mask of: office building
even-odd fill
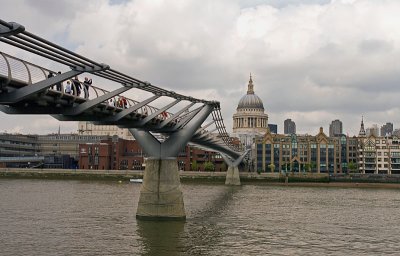
[[[296,134],[296,126],[295,122],[290,119],[286,119],[284,122],[284,134]]]
[[[271,133],[277,134],[278,132],[278,128],[277,124],[268,124],[268,127]]]
[[[386,124],[381,127],[380,135],[384,137],[385,136],[391,136],[393,132],[393,123],[391,123],[387,122]]]
[[[337,119],[333,121],[332,121],[329,127],[329,136],[332,137],[339,136],[339,135],[343,134],[343,126],[341,121]]]
[[[372,135],[376,137],[380,136],[379,135],[379,128],[377,124],[373,124],[372,126],[366,129],[366,135],[367,137]]]

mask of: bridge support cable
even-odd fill
[[[143,182],[140,194],[136,217],[140,219],[186,219],[184,207],[183,197],[180,185],[179,171],[177,163],[177,157],[179,153],[189,141],[195,132],[213,110],[213,105],[205,105],[199,113],[191,119],[191,121],[182,129],[172,134],[163,142],[158,141],[150,132],[137,129],[128,129],[132,134],[142,147],[146,154],[150,156],[146,161],[146,165],[143,178]]]
[[[196,134],[198,134],[205,130],[206,129],[211,125],[215,123],[215,120],[213,120],[207,124],[206,125],[199,128],[196,132]]]
[[[217,109],[216,107],[212,114],[214,120],[218,129],[219,134],[221,138],[225,143],[226,145],[236,151],[243,151],[238,147],[239,146],[234,144],[232,139],[227,132],[226,129],[225,124],[224,126],[222,115],[220,111],[220,110],[219,106]]]
[[[250,150],[247,150],[238,158],[234,160],[230,159],[227,155],[221,154],[221,155],[228,166],[227,174],[225,184],[228,185],[241,185],[240,181],[239,170],[238,165],[243,161],[244,157],[248,154]]]

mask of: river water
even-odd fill
[[[213,184],[182,184],[187,218],[186,222],[162,222],[138,221],[135,217],[140,185],[127,183],[88,181],[26,180],[1,179],[0,184],[0,255],[203,255],[400,255],[400,191],[395,189],[363,189],[341,188],[290,187],[278,186],[246,185],[235,188]]]

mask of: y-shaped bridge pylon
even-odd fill
[[[238,167],[250,150],[246,150],[241,156],[234,160],[231,159],[231,158],[224,154],[221,154],[221,155],[226,163],[227,163],[228,167],[225,184],[228,185],[241,185],[239,173],[239,169]]]
[[[163,143],[156,139],[150,132],[137,129],[128,129],[142,146],[144,151],[152,157],[147,159],[144,173],[142,186],[136,216],[143,219],[158,219],[162,218],[177,219],[186,219],[184,207],[183,197],[180,185],[180,179],[177,161],[177,156],[181,150],[190,140],[195,132],[213,110],[213,105],[204,105],[200,112],[195,116],[180,130],[171,134]]]

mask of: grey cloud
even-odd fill
[[[379,1],[358,1],[353,4],[342,4],[338,1],[276,1],[272,0],[258,1],[185,1],[181,2],[125,1],[56,1],[27,2],[16,0],[21,9],[16,17],[11,4],[0,11],[6,19],[19,21],[33,32],[72,48],[87,56],[110,65],[114,68],[157,85],[197,97],[215,97],[220,101],[226,122],[229,126],[239,100],[245,93],[249,72],[253,73],[256,93],[262,98],[271,123],[276,123],[281,127],[285,118],[297,118],[299,131],[316,134],[320,125],[326,127],[332,119],[341,118],[350,133],[357,132],[361,115],[369,116],[371,121],[380,122],[393,121],[398,127],[400,119],[396,113],[400,94],[398,61],[400,53],[396,47],[400,42],[400,38],[395,34],[387,34],[373,26],[368,26],[370,21],[364,12],[357,12],[358,8],[364,8],[373,12],[378,7],[383,10],[390,7]],[[362,20],[364,26],[360,28],[342,21],[349,16]],[[383,11],[375,14],[382,20],[392,18]],[[15,126],[21,124],[30,126],[19,118],[9,124]],[[400,7],[395,1],[388,1],[392,10]],[[262,9],[267,5],[277,8],[272,11]],[[54,129],[43,126],[40,132]],[[56,9],[65,6],[64,10],[57,14]]]
[[[259,5],[268,5],[272,6],[276,8],[283,8],[289,5],[310,4],[316,4],[320,5],[323,4],[327,4],[332,1],[330,0],[305,0],[301,1],[295,0],[240,0],[239,2],[242,7],[244,8],[251,7]]]
[[[389,53],[394,50],[394,48],[392,44],[388,42],[381,40],[374,40],[370,39],[368,40],[362,40],[359,44],[359,49],[362,54],[376,54]]]

